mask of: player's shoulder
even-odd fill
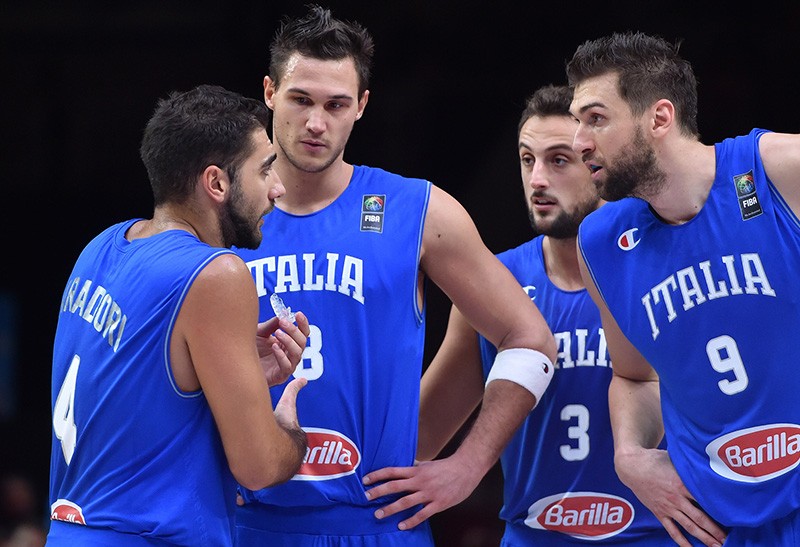
[[[379,181],[396,184],[430,184],[430,182],[424,179],[402,175],[382,168],[363,165],[354,165],[354,179],[361,179],[371,181]]]
[[[539,235],[522,243],[514,247],[509,248],[501,252],[497,253],[497,257],[504,263],[514,258],[522,256],[530,256],[536,254],[541,247],[542,242],[544,235]]]

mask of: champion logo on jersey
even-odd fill
[[[763,210],[759,202],[757,194],[752,170],[746,173],[734,176],[733,180],[736,190],[741,213],[743,220],[748,220],[762,214]]]
[[[85,525],[86,523],[82,512],[82,508],[76,504],[66,499],[57,499],[51,506],[51,512],[50,516],[51,520],[61,521],[76,524]]]
[[[636,233],[638,230],[638,228],[631,228],[622,233],[617,240],[617,244],[621,250],[625,251],[629,251],[635,248],[639,243],[641,239],[636,237]]]
[[[712,441],[706,448],[711,468],[718,474],[731,480],[750,483],[763,482],[787,473],[800,464],[800,424],[771,424],[740,430],[727,434]]]
[[[623,498],[609,494],[594,492],[565,492],[540,499],[529,507],[525,524],[531,528],[563,533],[572,537],[596,541],[613,537],[628,528],[633,521],[635,513],[632,504]]]
[[[361,222],[360,230],[363,231],[382,233],[383,229],[383,222],[386,200],[386,195],[363,195],[362,199]]]
[[[353,474],[360,463],[361,455],[356,445],[346,436],[333,430],[318,428],[303,428],[307,435],[307,446],[306,455],[300,468],[292,480],[300,480],[313,481],[328,480],[348,475]]]

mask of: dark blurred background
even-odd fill
[[[158,98],[203,83],[216,83],[253,97],[262,97],[262,81],[267,69],[269,40],[282,15],[303,13],[303,1],[194,1],[68,2],[3,0],[0,6],[0,114],[3,204],[0,232],[6,250],[0,273],[0,473],[28,481],[35,516],[46,520],[50,438],[50,367],[52,338],[64,282],[80,249],[100,230],[125,218],[151,215],[150,189],[137,152],[142,130]],[[457,197],[473,216],[488,246],[497,253],[532,237],[523,202],[516,155],[516,125],[527,95],[542,84],[564,82],[564,65],[580,42],[614,31],[636,29],[683,41],[682,52],[694,65],[699,81],[699,126],[707,144],[758,127],[790,132],[800,131],[796,97],[800,27],[800,2],[716,3],[499,1],[474,3],[408,0],[379,2],[323,1],[339,17],[359,21],[374,33],[376,52],[369,107],[354,131],[344,158],[349,162],[379,166],[409,176],[427,178]],[[432,521],[440,545],[471,546],[495,545],[502,528],[496,514],[501,504],[500,475],[496,467],[467,501]],[[429,300],[429,360],[444,333],[448,305],[441,294],[433,290]]]

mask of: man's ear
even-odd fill
[[[365,90],[361,98],[358,102],[358,108],[356,116],[356,120],[359,120],[363,115],[365,109],[368,102],[369,90]]]
[[[650,129],[655,137],[660,137],[667,133],[676,123],[676,114],[674,104],[670,101],[666,99],[661,99],[653,105],[651,112],[651,125]]]
[[[266,104],[270,110],[274,110],[274,104],[273,99],[276,89],[275,83],[269,76],[265,76],[263,81],[264,91],[264,99]]]
[[[204,194],[217,203],[221,203],[225,200],[230,188],[230,180],[227,172],[216,165],[208,165],[201,175],[201,185]]]

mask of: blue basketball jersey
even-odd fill
[[[507,522],[504,540],[506,545],[556,545],[598,543],[603,544],[640,541],[642,545],[671,545],[675,544],[654,516],[617,477],[613,463],[613,445],[608,406],[608,389],[612,370],[598,311],[586,290],[566,291],[554,285],[546,273],[541,236],[497,256],[514,275],[544,316],[557,341],[558,353],[553,380],[537,405],[514,436],[500,458],[504,479],[504,504],[499,516]],[[484,376],[488,375],[496,354],[496,348],[484,338],[480,337]]]
[[[749,134],[716,143],[716,176],[705,205],[692,220],[679,226],[662,222],[643,200],[630,198],[602,207],[584,220],[579,235],[580,248],[598,289],[624,334],[659,374],[663,416],[668,437],[670,457],[687,488],[710,515],[725,526],[756,526],[782,517],[800,507],[800,404],[800,374],[792,362],[796,349],[800,350],[800,296],[797,274],[800,269],[800,224],[765,174],[757,144],[764,130],[756,129]]]
[[[195,277],[215,256],[232,251],[210,247],[185,231],[173,230],[128,242],[124,235],[135,219],[108,228],[88,244],[76,262],[63,295],[55,337],[52,380],[53,435],[51,457],[50,497],[53,534],[73,545],[100,543],[127,545],[154,545],[159,541],[185,545],[231,545],[236,485],[230,471],[210,409],[202,392],[183,393],[176,385],[169,358],[170,337],[177,314]]]
[[[361,479],[366,473],[386,466],[413,466],[416,451],[420,377],[422,371],[425,328],[424,313],[416,299],[422,234],[430,192],[430,182],[405,178],[378,169],[356,165],[349,185],[334,202],[314,214],[298,216],[276,209],[264,219],[262,244],[258,250],[237,249],[252,271],[259,295],[262,321],[274,315],[269,299],[275,292],[292,310],[305,312],[312,326],[302,361],[293,375],[308,377],[309,383],[299,394],[297,404],[299,421],[308,435],[309,447],[300,471],[287,483],[255,492],[243,491],[245,500],[256,503],[237,511],[237,527],[254,509],[252,505],[264,504],[264,514],[273,516],[272,529],[289,531],[296,526],[308,534],[353,535],[396,531],[399,518],[375,519],[372,512],[387,503],[387,499],[367,501]],[[294,522],[278,508],[293,509],[314,508],[321,518]],[[284,385],[272,389],[273,403],[280,398]],[[252,518],[256,527],[261,517]]]

